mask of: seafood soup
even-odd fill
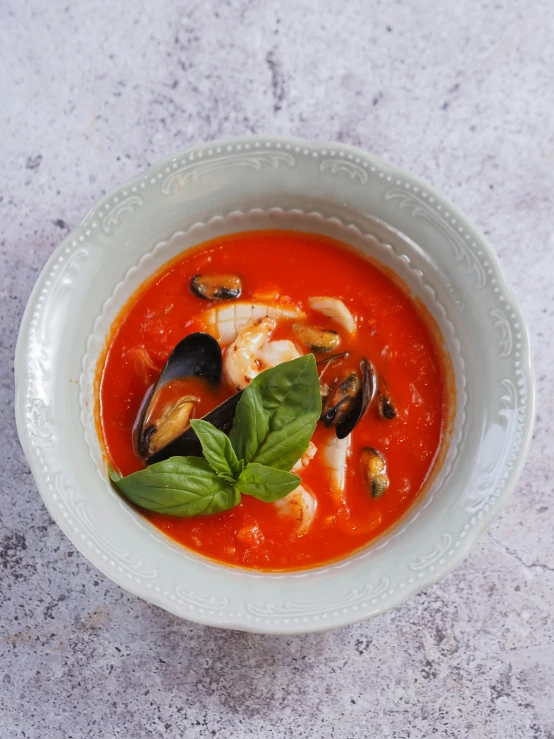
[[[215,239],[183,253],[146,281],[125,305],[114,323],[98,368],[97,422],[116,486],[151,523],[182,546],[212,560],[245,568],[279,571],[312,567],[345,557],[367,545],[397,522],[425,490],[445,446],[448,411],[454,404],[446,385],[448,361],[431,318],[396,279],[350,247],[322,236],[290,231],[249,231]]]

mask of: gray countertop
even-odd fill
[[[336,739],[462,737],[552,739],[554,735],[554,468],[552,451],[554,426],[554,230],[554,8],[551,0],[407,1],[362,0],[187,2],[144,0],[137,4],[86,0],[8,1],[0,9],[0,290],[2,490],[0,542],[1,637],[0,737],[7,739],[209,737],[221,739]],[[456,572],[390,613],[366,623],[323,634],[280,638],[221,631],[184,622],[126,593],[94,569],[60,532],[43,506],[18,443],[13,420],[13,354],[19,322],[32,285],[54,247],[104,193],[163,156],[196,142],[247,132],[273,132],[353,143],[427,179],[459,205],[490,239],[523,306],[533,335],[539,398],[537,424],[528,464],[513,500]]]

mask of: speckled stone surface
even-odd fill
[[[5,739],[111,738],[326,739],[465,737],[552,739],[554,735],[554,465],[553,461],[554,363],[554,123],[554,7],[551,0],[383,1],[367,0],[184,2],[145,0],[140,3],[67,0],[8,2],[0,5],[0,393],[1,484],[0,559],[0,738]],[[537,426],[528,464],[514,499],[462,565],[449,577],[394,611],[372,621],[329,633],[288,638],[255,636],[201,627],[178,619],[131,596],[93,569],[63,536],[42,505],[16,437],[13,418],[13,354],[20,318],[34,281],[53,248],[105,192],[163,156],[196,142],[247,132],[274,132],[353,143],[427,178],[466,211],[496,248],[532,327],[539,397]]]

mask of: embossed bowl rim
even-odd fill
[[[54,251],[37,280],[22,319],[15,356],[16,418],[19,437],[40,493],[54,519],[77,548],[107,576],[131,592],[178,615],[200,623],[257,632],[287,634],[323,630],[359,621],[392,608],[453,570],[508,500],[522,471],[532,435],[535,411],[535,389],[528,331],[518,303],[505,280],[494,252],[461,212],[429,184],[361,150],[342,144],[310,141],[282,136],[249,136],[204,144],[167,158],[112,191],[98,203]],[[202,225],[189,216],[186,230],[174,229],[169,241],[152,240],[150,255],[174,239],[188,239],[186,245],[206,240],[202,227],[218,229],[219,224],[262,216],[290,219],[306,216],[321,228],[335,228],[390,250],[382,255],[406,262],[423,285],[425,272],[436,280],[427,290],[430,301],[452,303],[444,318],[461,321],[466,309],[470,338],[478,342],[483,331],[492,358],[492,377],[485,377],[489,389],[500,388],[491,402],[489,429],[494,438],[480,438],[490,453],[475,451],[476,472],[452,506],[445,507],[449,530],[441,533],[434,546],[419,542],[408,557],[398,554],[398,566],[411,565],[400,583],[389,572],[367,584],[367,567],[352,569],[348,559],[334,567],[287,574],[254,574],[213,564],[195,556],[178,556],[184,551],[148,529],[115,495],[101,475],[74,471],[78,460],[86,467],[84,452],[92,452],[76,412],[86,414],[86,367],[80,374],[80,406],[68,390],[60,389],[54,368],[62,359],[76,373],[91,352],[93,332],[87,346],[68,347],[62,340],[57,322],[86,320],[70,317],[64,300],[81,300],[83,315],[97,319],[122,283],[115,281],[105,296],[94,302],[96,287],[91,292],[92,307],[76,288],[90,271],[80,269],[92,255],[108,267],[111,261],[127,260],[127,279],[138,259],[141,249],[124,256],[131,241],[123,239],[169,204],[185,207],[191,197],[180,183],[194,182],[204,217]],[[256,187],[291,187],[293,168],[301,175],[300,196],[319,195],[321,208],[300,210],[289,205],[258,206]],[[426,262],[437,241],[435,260],[444,259],[452,274],[469,288],[472,271],[481,283],[479,301],[486,305],[491,325],[476,325],[471,306],[457,287]],[[86,511],[118,504],[127,517],[119,530],[125,543],[116,542]],[[210,211],[210,187],[215,201],[219,192],[249,198],[254,208],[238,210],[215,204]],[[366,231],[358,224],[372,217],[373,210],[392,208],[394,198],[399,212],[387,221],[374,217],[374,230]],[[163,583],[169,559],[185,563],[176,586]],[[492,442],[510,447],[498,464],[490,462]],[[390,227],[389,238],[407,246],[395,249],[374,234]],[[473,375],[470,361],[468,415],[480,412],[471,407]],[[350,203],[351,221],[339,210],[338,199]],[[233,592],[222,594],[228,580],[233,581]],[[437,297],[443,282],[446,287],[442,302]],[[403,211],[412,211],[408,229]],[[386,553],[401,551],[397,541]],[[109,515],[122,516],[121,511],[112,507]],[[382,560],[369,560],[377,570]],[[310,595],[298,599],[303,587]],[[335,197],[329,208],[324,198]],[[106,245],[118,251],[106,254]],[[470,443],[463,437],[462,449]]]

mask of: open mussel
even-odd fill
[[[341,439],[349,435],[364,415],[376,392],[376,375],[374,366],[364,357],[360,363],[359,371],[351,371],[339,378],[328,391],[323,406],[321,420],[327,428],[334,426],[337,437]],[[345,355],[338,355],[329,359],[331,360]]]
[[[240,297],[242,290],[241,280],[239,276],[231,274],[198,274],[191,280],[191,289],[197,296],[207,300],[234,300]]]
[[[190,427],[189,423],[199,399],[194,393],[180,391],[180,382],[195,377],[204,379],[208,384],[215,385],[221,383],[222,371],[222,355],[218,341],[208,334],[199,332],[191,334],[178,343],[170,355],[158,379],[148,394],[143,403],[135,429],[135,447],[139,454],[148,464],[177,455],[189,455],[198,456],[201,452],[196,436]],[[238,399],[234,396],[207,415],[217,419],[219,428],[231,425],[235,407]],[[193,448],[197,448],[198,453],[193,452]]]
[[[361,459],[362,469],[369,491],[374,498],[382,497],[386,492],[389,486],[389,480],[385,461],[381,453],[371,447],[367,447],[362,450],[360,458]]]
[[[322,413],[321,419],[326,427],[335,426],[345,420],[349,414],[353,404],[361,389],[361,377],[355,372],[350,372],[346,377],[336,384],[334,388],[330,389]]]
[[[158,415],[150,419],[140,438],[141,442],[141,451],[145,456],[150,457],[159,452],[164,448],[180,433],[188,426],[196,406],[200,400],[196,395],[185,395],[175,401],[165,404]]]
[[[154,454],[146,460],[148,465],[168,459],[174,456],[202,456],[202,448],[199,439],[190,424],[183,432],[158,452]],[[241,391],[230,397],[204,416],[203,415],[202,419],[211,423],[226,434],[230,433],[234,418],[237,404],[243,391]]]

